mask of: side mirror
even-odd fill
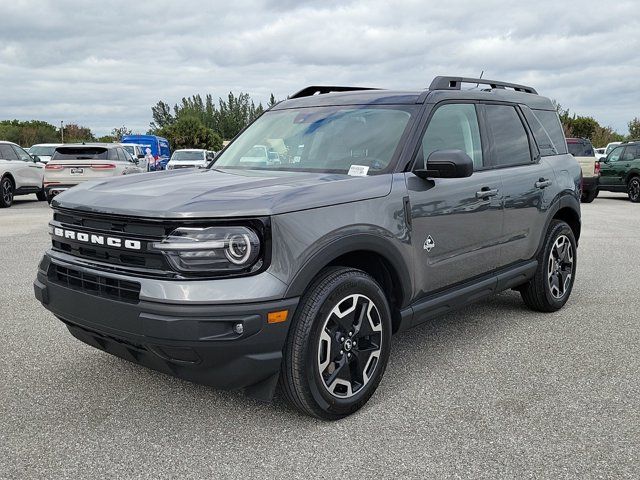
[[[465,178],[473,175],[473,161],[466,153],[460,150],[438,150],[431,153],[424,164],[425,168],[414,170],[414,174],[423,179],[432,178]],[[424,158],[421,152],[420,157]]]
[[[31,157],[33,158],[33,162],[36,163],[42,162],[42,161],[38,156],[34,155]]]

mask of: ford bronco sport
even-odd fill
[[[580,167],[569,154],[553,104],[530,87],[480,79],[437,76],[427,90],[404,92],[348,87],[308,87],[270,109],[233,140],[208,169],[159,172],[82,184],[53,199],[52,245],[40,263],[34,287],[36,297],[79,339],[104,351],[175,376],[221,388],[240,389],[257,398],[270,400],[278,385],[290,402],[303,412],[325,419],[337,419],[357,411],[372,396],[383,376],[390,355],[391,335],[505,289],[518,289],[527,306],[541,312],[557,311],[568,301],[575,278],[577,241],[580,235]],[[258,156],[247,154],[260,144],[276,155]]]
[[[599,185],[599,190],[617,192],[627,192],[630,201],[636,203],[640,202],[640,141],[631,141],[627,142],[622,142],[620,145],[613,148],[606,158],[600,160],[600,165],[601,175]]]

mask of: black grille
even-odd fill
[[[99,275],[85,273],[81,271],[57,265],[52,264],[49,273],[49,278],[52,282],[75,290],[94,295],[131,303],[139,303],[140,284],[135,282],[104,277]]]

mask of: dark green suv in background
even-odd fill
[[[635,203],[640,202],[640,141],[631,141],[629,142],[624,142],[612,150],[605,158],[600,161],[601,167],[600,171],[599,190],[603,191],[622,192],[627,192],[630,200]]]

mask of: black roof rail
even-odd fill
[[[337,86],[336,86],[308,86],[297,92],[289,97],[289,99],[301,98],[311,96],[318,94],[324,94],[334,92],[342,92],[364,90],[379,90],[378,88],[366,87]]]
[[[461,90],[461,83],[472,83],[485,85],[489,85],[493,89],[499,89],[510,88],[516,91],[533,94],[537,95],[537,91],[532,87],[516,84],[499,81],[475,78],[442,76],[438,76],[433,79],[429,87],[429,90]]]

